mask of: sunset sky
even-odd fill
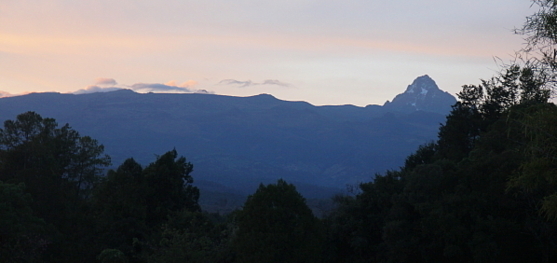
[[[339,1],[295,0],[270,1],[266,0],[207,0],[199,1],[177,0],[0,0],[0,95],[53,91],[68,93],[130,88],[140,92],[188,92],[205,91],[218,94],[244,96],[268,93],[285,100],[306,101],[316,105],[333,104],[382,104],[404,90],[416,77],[427,74],[435,80],[440,88],[454,94],[465,84],[475,84],[494,75],[499,68],[494,57],[509,61],[524,42],[521,36],[514,35],[511,30],[521,26],[526,16],[535,12],[529,0],[424,0],[402,1],[348,0]]]

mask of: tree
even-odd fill
[[[489,80],[482,80],[480,85],[464,85],[461,92],[457,94],[459,101],[454,105],[444,124],[439,128],[438,139],[439,157],[447,158],[458,161],[466,156],[474,146],[475,142],[480,138],[481,134],[486,132],[492,124],[513,107],[519,105],[548,103],[550,92],[548,86],[548,76],[546,72],[537,70],[531,61],[522,66],[515,64],[510,65],[497,75]]]
[[[129,158],[122,163],[117,169],[108,171],[107,175],[98,185],[94,190],[92,200],[97,230],[96,235],[100,246],[109,247],[122,252],[131,257],[134,252],[133,241],[136,239],[140,240],[146,237],[149,232],[146,225],[146,188],[143,173],[143,168],[133,158]]]
[[[379,262],[385,251],[383,236],[387,217],[394,204],[395,199],[401,192],[404,186],[403,179],[400,177],[405,173],[400,171],[389,171],[384,175],[377,175],[372,182],[362,183],[359,186],[360,192],[354,196],[343,196],[341,195],[334,197],[336,208],[324,221],[327,228],[326,246],[328,254],[324,262]],[[429,147],[425,147],[421,149],[424,154],[423,158],[417,156],[412,160],[408,162],[410,166],[415,165],[419,162],[426,161],[429,157]]]
[[[340,198],[339,207],[333,214],[332,235],[347,253],[350,262],[364,261],[397,262],[553,262],[557,257],[557,175],[557,128],[557,107],[548,103],[557,73],[557,0],[534,0],[541,10],[529,18],[520,33],[527,35],[528,44],[517,61],[505,66],[498,75],[477,85],[466,85],[458,95],[460,101],[455,104],[444,125],[440,128],[438,142],[423,146],[414,154],[408,157],[400,171],[389,172],[384,176],[377,176],[373,182],[360,185],[361,193],[353,197]],[[369,252],[363,259],[358,259],[359,251]],[[532,52],[539,52],[531,59]],[[334,222],[350,222],[345,225]]]
[[[551,70],[557,69],[557,53],[555,46],[557,43],[557,6],[554,0],[532,0],[532,2],[538,6],[538,11],[534,14],[528,17],[522,28],[516,30],[516,33],[526,36],[527,44],[523,50],[525,52],[536,52],[541,55],[541,58],[536,60],[539,64],[547,67]]]
[[[116,169],[108,171],[107,176],[98,185],[94,191],[92,198],[97,228],[96,236],[100,247],[114,249],[122,252],[132,261],[145,257],[146,252],[159,247],[159,238],[161,232],[175,234],[172,229],[165,228],[170,219],[187,212],[201,212],[198,204],[199,192],[197,187],[192,186],[193,180],[190,174],[194,166],[183,157],[179,157],[175,149],[160,156],[144,169],[133,158],[129,158]],[[147,261],[154,261],[154,256]]]
[[[46,223],[41,219],[35,216],[31,208],[32,199],[30,195],[24,192],[25,187],[23,183],[16,185],[4,183],[0,181],[0,255],[2,255],[2,261],[7,262],[40,262],[42,254],[50,242],[47,238],[46,233]]]
[[[541,104],[522,109],[514,113],[515,118],[512,124],[521,132],[522,138],[521,150],[525,159],[521,164],[520,169],[514,174],[509,182],[509,186],[510,190],[518,190],[529,195],[542,196],[540,211],[545,214],[548,219],[557,221],[557,192],[555,188],[557,185],[557,160],[554,159],[557,154],[557,129],[555,124],[557,121],[557,107],[552,104]]]
[[[167,222],[162,226],[160,235],[155,235],[156,239],[152,241],[150,247],[152,251],[145,256],[146,262],[161,263],[184,262],[206,263],[219,262],[231,262],[229,250],[229,236],[233,229],[225,224],[216,224],[204,213],[183,210],[171,216]]]
[[[8,120],[4,122],[4,128],[0,130],[0,179],[8,183],[25,183],[25,192],[29,193],[34,201],[30,205],[36,215],[55,227],[59,234],[47,248],[46,253],[51,261],[64,262],[70,261],[78,256],[85,257],[94,252],[90,251],[90,246],[85,245],[86,240],[91,237],[90,232],[92,228],[87,214],[88,196],[90,191],[103,172],[104,167],[109,166],[110,158],[103,154],[104,148],[95,140],[86,136],[82,136],[67,124],[60,128],[53,118],[44,118],[34,112],[27,112],[17,116],[15,120]]]
[[[281,179],[275,184],[266,185],[261,184],[255,193],[249,196],[242,210],[238,212],[236,219],[238,228],[237,234],[232,243],[238,262],[319,262],[321,253],[321,235],[318,221],[306,204],[304,199],[296,190],[295,186]]]
[[[158,157],[157,160],[145,168],[143,172],[146,186],[147,224],[151,226],[157,225],[165,220],[173,212],[184,210],[193,212],[200,211],[200,207],[198,203],[199,197],[199,188],[192,186],[193,180],[190,174],[193,170],[193,165],[186,161],[185,157],[178,157],[177,150],[172,150]]]
[[[67,124],[59,128],[55,120],[51,118],[43,118],[35,112],[27,112],[17,116],[16,120],[7,120],[4,124],[4,128],[0,130],[0,179],[10,182],[24,182],[35,199],[39,202],[48,199],[48,194],[71,191],[76,196],[81,198],[85,197],[87,192],[100,177],[104,168],[110,164],[110,157],[103,154],[104,147],[95,140],[87,136],[81,136]],[[55,187],[59,189],[43,189],[48,186]]]

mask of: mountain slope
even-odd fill
[[[444,114],[423,111],[401,112],[378,106],[358,107],[349,105],[341,106],[314,106],[305,102],[282,101],[266,94],[249,97],[238,97],[204,94],[139,94],[125,89],[112,92],[76,95],[52,93],[39,93],[0,99],[0,121],[11,119],[24,111],[35,111],[45,117],[55,118],[60,124],[68,123],[83,135],[89,135],[105,145],[106,152],[112,157],[114,166],[121,164],[126,158],[133,157],[144,165],[154,160],[156,154],[161,154],[174,148],[194,164],[193,176],[197,184],[214,192],[223,191],[235,191],[240,194],[252,193],[259,183],[275,182],[280,177],[297,185],[307,197],[323,197],[345,188],[346,185],[371,180],[374,174],[401,166],[405,157],[420,145],[435,138],[439,123],[444,122]]]

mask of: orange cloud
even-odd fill
[[[189,80],[185,82],[181,83],[183,84],[179,84],[174,80],[172,80],[165,83],[164,84],[164,85],[177,87],[186,88],[190,88],[198,84],[198,82],[194,80]]]

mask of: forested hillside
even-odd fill
[[[439,131],[439,141],[425,145],[408,157],[403,168],[376,177],[374,181],[360,185],[361,192],[353,197],[338,197],[339,208],[328,218],[337,260],[344,262],[548,262],[557,259],[557,225],[554,220],[557,214],[555,174],[557,166],[555,155],[557,148],[557,106],[547,102],[549,93],[531,73],[531,69],[512,66],[502,76],[477,86],[465,86],[459,94],[460,101],[455,105],[445,124]]]
[[[184,94],[138,93],[128,90],[86,94],[37,93],[0,99],[0,122],[11,119],[24,112],[33,111],[45,117],[54,118],[61,124],[69,123],[72,127],[94,138],[105,146],[105,151],[113,160],[113,168],[131,156],[140,164],[147,165],[156,155],[174,148],[195,164],[196,184],[204,192],[240,195],[244,198],[255,190],[260,182],[270,183],[282,178],[296,185],[300,191],[310,198],[327,198],[344,190],[347,184],[354,184],[370,180],[375,173],[402,166],[405,157],[425,142],[435,139],[436,132],[455,100],[452,96],[439,90],[434,81],[426,77],[419,77],[428,80],[415,89],[432,89],[428,94],[444,94],[448,99],[441,96],[418,97],[407,93],[406,103],[433,104],[429,111],[407,105],[402,101],[394,100],[390,107],[371,105],[367,107],[358,107],[351,105],[315,106],[305,102],[284,101],[267,94],[245,97],[239,97],[210,94]],[[410,87],[425,82],[416,80]]]

